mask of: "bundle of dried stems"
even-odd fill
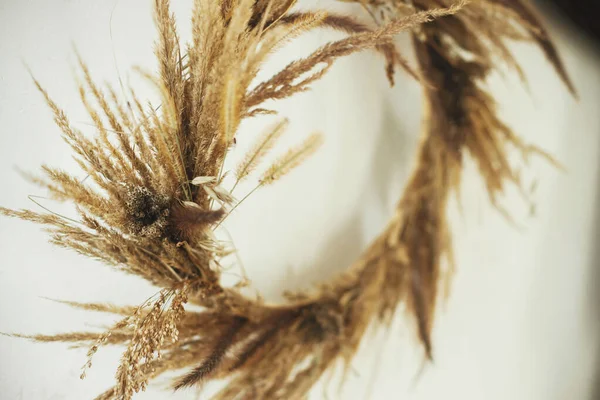
[[[155,0],[159,76],[147,76],[155,82],[162,96],[160,108],[147,107],[132,89],[125,100],[111,88],[100,89],[81,60],[80,96],[99,133],[91,139],[73,127],[65,114],[36,80],[36,85],[45,98],[78,163],[90,179],[82,183],[72,174],[44,165],[43,176],[30,178],[47,189],[54,199],[75,203],[80,219],[71,220],[52,213],[0,208],[3,214],[47,225],[54,243],[102,261],[118,270],[143,277],[162,290],[137,308],[68,302],[74,307],[122,315],[122,319],[104,333],[86,332],[31,337],[41,342],[61,341],[91,346],[82,378],[100,345],[125,345],[114,385],[97,399],[128,399],[163,372],[192,368],[173,383],[175,388],[197,385],[209,379],[229,378],[228,383],[215,399],[303,399],[324,372],[341,362],[346,371],[368,327],[388,324],[401,303],[415,319],[416,331],[429,359],[432,355],[431,335],[439,285],[448,278],[441,268],[442,259],[452,264],[451,236],[446,216],[447,199],[460,180],[464,155],[475,159],[494,205],[507,184],[521,185],[517,172],[508,161],[508,150],[551,157],[520,139],[498,118],[493,97],[485,88],[486,75],[505,64],[522,73],[506,44],[508,40],[531,41],[540,47],[571,91],[575,92],[556,51],[537,17],[522,0],[358,0],[376,21],[370,27],[350,17],[322,12],[292,12],[295,0],[195,0],[192,17],[193,41],[182,49],[168,0]],[[286,120],[269,128],[234,171],[235,185],[224,188],[224,162],[241,120],[274,111],[265,108],[268,100],[282,99],[306,90],[326,73],[336,59],[372,47],[385,57],[387,77],[393,82],[394,68],[401,67],[423,83],[426,112],[415,167],[388,227],[350,268],[335,280],[308,293],[289,296],[287,304],[269,304],[243,296],[238,288],[220,284],[221,260],[231,251],[215,238],[214,231],[238,204],[231,194],[237,183],[251,175],[286,128]],[[264,60],[280,46],[306,31],[327,27],[345,32],[346,38],[322,46],[305,58],[298,59],[264,82],[253,83]],[[316,134],[263,169],[257,188],[279,179],[317,149],[322,138]],[[394,36],[405,30],[412,36],[418,67],[412,68],[394,47]],[[199,311],[185,311],[184,304],[200,306]]]

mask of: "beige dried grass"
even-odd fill
[[[60,341],[90,346],[86,368],[91,367],[91,358],[101,345],[126,345],[117,373],[115,386],[96,399],[128,399],[163,372],[192,368],[174,383],[175,388],[196,385],[211,379],[228,378],[229,384],[216,395],[215,399],[302,399],[325,372],[341,361],[347,369],[368,327],[389,323],[401,303],[406,304],[416,320],[416,331],[428,357],[432,357],[431,333],[439,283],[447,280],[440,268],[442,258],[452,262],[451,234],[446,215],[448,194],[459,185],[464,155],[475,158],[494,205],[507,183],[522,185],[506,157],[511,147],[524,154],[546,154],[523,142],[498,118],[493,97],[484,89],[485,77],[502,62],[520,71],[505,41],[530,39],[542,49],[570,89],[574,90],[551,42],[536,16],[519,0],[446,1],[422,0],[360,2],[375,16],[382,16],[381,27],[370,28],[347,16],[290,12],[294,0],[195,0],[192,18],[193,42],[183,51],[167,0],[155,0],[159,76],[153,79],[163,96],[160,110],[145,108],[132,90],[130,110],[110,87],[107,95],[94,83],[86,65],[80,61],[83,78],[80,94],[99,135],[89,139],[71,125],[66,115],[35,80],[83,171],[91,177],[94,187],[63,171],[43,167],[44,177],[32,179],[46,188],[54,199],[76,203],[80,219],[72,220],[50,213],[0,208],[0,213],[46,225],[54,243],[141,277],[162,289],[139,307],[70,303],[73,307],[123,315],[122,319],[104,333],[88,332],[30,337],[43,342]],[[238,204],[222,185],[223,164],[242,119],[270,111],[261,107],[266,101],[285,98],[305,90],[322,77],[337,58],[373,47],[385,57],[390,82],[396,65],[419,77],[424,87],[426,102],[422,136],[413,171],[388,227],[350,268],[337,279],[310,292],[289,296],[288,303],[273,305],[244,297],[237,289],[220,285],[221,260],[231,252],[215,239],[214,230]],[[268,55],[296,35],[324,26],[346,32],[349,36],[319,48],[308,57],[294,61],[272,77],[250,89],[250,85]],[[277,180],[315,151],[322,139],[317,134],[279,158],[263,174],[256,188]],[[281,123],[268,132],[236,169],[236,180],[246,179],[285,128]],[[418,66],[412,68],[394,48],[393,37],[404,30],[412,33]],[[187,302],[202,307],[201,312],[183,309]]]

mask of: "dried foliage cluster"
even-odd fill
[[[449,194],[460,182],[463,157],[475,159],[494,205],[507,184],[521,185],[517,171],[508,161],[508,152],[514,148],[526,156],[545,153],[522,141],[499,119],[493,97],[484,87],[488,73],[507,65],[521,72],[506,43],[510,41],[531,41],[539,46],[570,89],[574,91],[559,58],[541,23],[522,0],[358,0],[375,19],[369,26],[350,17],[320,12],[294,12],[294,0],[195,0],[192,17],[193,39],[185,48],[180,42],[168,0],[156,0],[158,77],[147,74],[161,92],[160,107],[145,104],[132,89],[124,99],[111,87],[99,88],[82,60],[80,96],[99,134],[91,138],[74,128],[65,114],[36,81],[79,165],[90,178],[83,183],[70,173],[44,166],[42,177],[29,177],[46,188],[54,199],[75,203],[80,219],[71,220],[52,213],[0,208],[3,214],[47,225],[53,242],[150,281],[162,290],[137,308],[68,302],[71,306],[121,315],[122,319],[104,333],[86,332],[32,337],[40,341],[61,341],[91,346],[82,377],[100,345],[125,345],[125,350],[116,374],[116,384],[97,399],[129,399],[152,379],[165,372],[189,368],[174,384],[175,389],[195,385],[211,379],[228,378],[228,383],[214,398],[218,399],[303,399],[324,372],[341,362],[346,370],[368,327],[388,323],[402,303],[415,319],[416,331],[428,357],[432,357],[431,335],[439,285],[448,278],[442,270],[442,260],[452,264],[451,236],[445,212]],[[220,283],[221,261],[231,251],[215,238],[214,230],[239,203],[231,194],[237,185],[261,167],[263,157],[287,128],[285,119],[269,128],[232,173],[236,183],[226,189],[223,164],[242,119],[272,112],[267,101],[286,98],[304,90],[324,75],[337,58],[370,48],[382,53],[391,83],[396,66],[405,70],[423,83],[426,112],[415,167],[387,229],[342,276],[308,293],[290,295],[286,304],[272,305],[243,296],[238,287],[226,287]],[[298,59],[264,82],[254,82],[261,65],[272,52],[296,36],[319,27],[345,31],[346,38],[326,44],[305,58]],[[256,188],[278,180],[316,150],[322,139],[317,133],[264,168]],[[417,66],[410,66],[394,47],[393,37],[404,30],[412,36]],[[185,310],[184,304],[195,304],[197,311]]]

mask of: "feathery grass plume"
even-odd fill
[[[507,182],[520,183],[506,159],[507,146],[513,146],[525,153],[540,151],[523,143],[497,118],[492,97],[481,87],[486,74],[495,67],[492,54],[519,68],[503,40],[531,38],[543,49],[565,81],[569,82],[554,48],[534,15],[517,0],[465,2],[417,0],[402,2],[373,1],[369,7],[384,7],[397,13],[392,20],[370,29],[347,17],[316,12],[292,13],[293,0],[195,0],[192,15],[192,41],[183,50],[168,0],[155,0],[158,76],[151,78],[161,93],[160,107],[145,107],[132,89],[128,110],[110,87],[106,91],[94,83],[86,65],[80,61],[83,78],[79,94],[98,132],[91,140],[74,127],[38,82],[34,81],[51,109],[55,120],[83,173],[89,175],[92,185],[64,171],[43,167],[43,177],[32,177],[56,200],[74,202],[79,218],[71,219],[52,213],[0,208],[0,213],[45,225],[54,243],[105,262],[118,270],[139,276],[159,288],[158,293],[137,307],[119,307],[66,302],[74,307],[117,314],[123,318],[105,331],[25,336],[41,342],[59,341],[90,347],[82,378],[101,345],[126,346],[116,373],[116,385],[96,398],[127,400],[161,374],[189,368],[189,372],[174,382],[175,389],[200,384],[206,380],[228,378],[228,385],[213,397],[218,400],[240,398],[289,400],[304,397],[325,372],[341,362],[346,373],[368,326],[387,324],[403,301],[416,318],[418,335],[429,358],[432,354],[431,333],[438,281],[443,280],[439,260],[452,257],[451,239],[445,213],[449,191],[459,183],[462,155],[466,152],[477,159],[493,202]],[[224,210],[237,204],[223,184],[223,164],[242,119],[266,112],[263,102],[285,98],[302,91],[323,76],[337,58],[372,48],[386,55],[388,78],[396,65],[410,70],[391,43],[396,33],[412,29],[420,72],[416,73],[426,84],[426,118],[414,170],[388,227],[342,276],[309,292],[288,296],[287,303],[275,305],[244,297],[237,288],[221,285],[222,259],[232,251],[215,238],[214,230],[226,217]],[[348,37],[323,45],[308,56],[290,63],[274,76],[250,88],[268,54],[301,33],[326,26],[346,32]],[[276,181],[316,150],[322,138],[313,134],[299,148],[290,150],[264,171],[257,188]],[[279,124],[261,140],[237,170],[237,179],[244,179],[256,166],[284,127]],[[184,310],[187,303],[200,307],[200,311]],[[468,59],[457,49],[474,56]]]
[[[418,79],[418,74],[400,54],[391,40],[387,42],[383,41],[381,45],[376,46],[376,49],[383,54],[386,59],[386,74],[389,82],[393,87],[394,81],[395,66],[399,66],[412,76],[413,78]],[[353,33],[368,32],[372,30],[369,27],[349,17],[336,15],[328,15],[320,19],[319,25],[347,33]],[[305,13],[295,12],[289,14],[282,18],[282,22],[287,23],[294,22],[301,18],[308,18],[315,13]]]
[[[323,142],[323,138],[321,134],[317,133],[313,133],[299,146],[297,148],[291,149],[273,163],[262,175],[260,180],[261,184],[270,184],[281,178],[299,165],[308,157],[314,153]]]
[[[285,131],[289,122],[287,119],[283,119],[267,128],[259,139],[245,156],[235,169],[236,181],[233,188],[241,181],[246,178],[249,174],[253,172],[260,163],[266,154],[270,151],[277,141]]]
[[[467,1],[462,0],[446,8],[435,8],[414,13],[402,18],[394,20],[378,29],[353,34],[346,38],[325,45],[307,57],[293,62],[271,78],[261,83],[248,94],[246,101],[247,107],[255,107],[270,99],[283,99],[308,89],[309,85],[323,76],[337,58],[353,54],[362,50],[388,43],[397,34],[446,15],[452,15],[459,11]],[[299,82],[298,77],[303,77]]]

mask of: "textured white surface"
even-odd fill
[[[532,162],[525,176],[540,181],[534,197],[538,205],[534,218],[516,193],[508,193],[504,203],[520,226],[516,229],[491,208],[472,165],[467,167],[461,193],[462,215],[453,207],[457,270],[449,300],[440,310],[434,334],[435,360],[415,381],[422,357],[407,323],[399,320],[385,343],[381,334],[368,343],[355,362],[355,371],[338,397],[337,385],[331,385],[328,398],[371,399],[593,399],[592,388],[598,364],[600,256],[596,246],[600,225],[598,212],[600,129],[600,60],[580,38],[555,23],[553,32],[580,93],[580,103],[573,102],[538,51],[526,46],[515,47],[530,78],[530,96],[512,76],[491,80],[507,121],[529,140],[554,154],[568,170],[562,173],[541,162]],[[268,298],[277,298],[282,290],[305,287],[333,276],[354,260],[386,223],[409,170],[418,132],[420,100],[419,88],[399,73],[395,89],[387,88],[379,56],[367,53],[341,60],[312,91],[280,104],[282,114],[291,117],[291,127],[280,149],[298,142],[313,130],[324,131],[327,143],[314,158],[276,185],[253,195],[228,222],[227,228],[256,287]],[[14,167],[34,172],[42,162],[71,170],[75,167],[49,113],[23,67],[23,60],[80,129],[91,129],[78,98],[72,72],[75,61],[71,44],[77,47],[96,77],[116,84],[117,66],[123,79],[140,86],[129,66],[153,67],[152,46],[153,31],[150,1],[89,2],[85,1],[0,1],[0,205],[13,208],[36,207],[26,196],[43,192],[21,180]],[[29,223],[4,218],[0,220],[0,332],[49,333],[108,323],[111,318],[68,309],[40,297],[133,304],[141,303],[154,289],[132,277],[120,276],[99,264],[48,244],[44,232]],[[0,337],[0,399],[87,399],[111,384],[119,349],[100,349],[85,381],[78,380],[79,368],[85,361],[85,350],[67,351],[63,344],[33,344],[23,340]],[[282,51],[267,68],[271,71],[338,34],[319,32],[304,37]],[[244,125],[238,137],[240,152],[268,122],[266,118]],[[195,398],[193,391],[173,394],[153,387],[139,399]],[[187,37],[190,1],[174,2],[183,37]],[[45,202],[53,210],[69,212],[69,207]],[[313,393],[315,399],[325,398],[320,388]]]

